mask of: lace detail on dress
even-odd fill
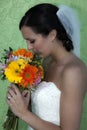
[[[45,81],[41,82],[36,88],[35,91],[33,91],[31,95],[32,111],[34,113],[42,119],[46,121],[48,121],[53,123],[57,125],[60,125],[60,98],[61,92],[53,82],[46,82]],[[29,127],[29,129],[27,130],[33,130],[33,129]]]

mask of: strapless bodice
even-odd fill
[[[57,125],[60,125],[60,98],[61,92],[53,82],[48,82],[42,81],[31,94],[31,98],[32,112],[34,113],[42,119],[46,121],[52,122],[53,123]],[[28,130],[33,130],[33,129],[29,127]]]

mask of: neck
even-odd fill
[[[68,61],[71,57],[72,53],[69,52],[63,47],[61,42],[59,43],[60,42],[56,43],[52,52],[51,56],[53,59],[55,63],[60,65],[61,64],[66,64],[67,61],[68,63]]]

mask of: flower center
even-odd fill
[[[29,78],[30,76],[30,74],[28,73],[26,73],[26,78]]]
[[[19,73],[19,71],[17,70],[15,70],[15,73]]]

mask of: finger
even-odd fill
[[[10,106],[10,99],[6,98],[6,101],[9,106]]]
[[[15,94],[16,96],[16,94],[12,88],[13,87],[9,87],[7,93],[7,97],[8,95],[8,94],[12,97],[14,97]]]
[[[15,94],[20,95],[21,94],[17,86],[13,84],[11,84],[11,87],[15,93]]]
[[[11,95],[8,94],[6,97],[7,100],[10,100],[11,99]]]
[[[6,101],[7,103],[10,107],[15,103],[13,98],[11,97],[10,99],[6,98]]]
[[[8,88],[8,93],[10,89],[11,90],[16,94],[15,89],[14,90],[12,83]]]
[[[25,90],[22,92],[23,97],[25,95],[27,95],[25,94],[29,91]]]
[[[10,94],[8,93],[6,97],[6,101],[9,106],[10,106],[12,98]]]
[[[30,95],[30,92],[28,90],[24,90],[22,93],[23,96],[26,97]]]
[[[14,95],[14,91],[13,94],[11,92],[7,92],[6,99],[10,101],[14,100],[15,99]]]
[[[6,94],[6,99],[9,100],[10,100],[10,99],[12,96],[10,92],[9,93],[9,88]]]

